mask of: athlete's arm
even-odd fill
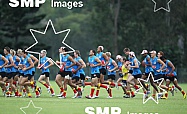
[[[16,61],[19,62],[20,62],[20,59],[17,55],[16,57]],[[15,63],[14,66],[14,67],[18,69],[19,67],[18,65],[17,67]]]
[[[138,61],[136,60],[134,60],[135,66],[129,66],[132,68],[139,68]]]
[[[51,60],[49,57],[47,61],[49,62],[49,65],[43,68],[46,69],[54,65],[54,64]]]
[[[16,57],[16,61],[19,62],[20,62],[20,59],[17,55]]]
[[[38,62],[39,61],[35,56],[31,55],[30,56],[30,57],[33,61],[34,59],[34,64],[35,66]]]
[[[81,59],[80,58],[79,63],[81,63],[82,68],[85,68],[86,66],[85,62]]]
[[[164,69],[165,65],[166,66],[164,62],[160,59],[156,60],[161,64],[162,64],[161,68],[158,70],[156,71],[159,72],[163,69]]]
[[[2,57],[3,62],[4,60],[4,64],[0,66],[0,68],[2,68],[6,65],[8,64],[8,60],[3,56]]]
[[[31,58],[28,58],[27,62],[28,61],[30,65],[30,66],[26,68],[21,69],[24,71],[25,71],[34,67],[34,63],[32,62]]]
[[[115,67],[109,71],[111,72],[116,71],[114,70],[118,69],[117,63],[113,60],[112,63]]]
[[[172,69],[170,73],[171,75],[175,69],[174,65],[170,62],[168,62],[168,64]]]
[[[72,57],[70,55],[68,58],[72,63],[70,66],[66,66],[67,69],[70,68],[76,64],[76,63]]]
[[[105,63],[105,67],[108,63],[108,57],[104,52],[102,55],[104,58],[106,62]]]
[[[82,65],[78,62],[76,62],[76,64],[78,67],[75,71],[75,73],[82,68]]]
[[[95,65],[93,64],[89,65],[92,67],[100,66],[101,64],[101,63],[100,59],[96,57],[95,60],[96,61],[99,63]]]
[[[12,56],[10,56],[9,59],[11,64],[9,65],[4,66],[6,67],[10,67],[14,66],[14,62]]]
[[[149,66],[152,66],[152,64],[150,60],[150,56],[148,59],[147,57],[148,64],[145,65]]]

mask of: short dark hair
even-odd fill
[[[95,56],[96,52],[96,51],[92,49],[92,51],[94,54]]]
[[[26,49],[25,47],[22,51],[24,54],[28,54],[28,52],[26,52],[27,47]]]
[[[64,50],[66,53],[68,50],[68,48],[64,47],[61,47],[63,51]]]
[[[159,53],[163,56],[164,56],[164,52],[162,51],[157,52]]]
[[[121,57],[123,58],[123,61],[127,61],[126,57],[125,56]]]
[[[78,56],[82,56],[81,55],[79,50],[75,50],[75,52]]]
[[[128,48],[124,48],[124,50],[122,51],[127,52],[131,50]]]
[[[8,50],[6,51],[10,53],[10,49],[11,51],[10,47],[6,46],[4,49]]]

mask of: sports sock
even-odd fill
[[[50,89],[51,94],[55,93],[54,92],[53,88],[51,86]]]
[[[63,87],[60,87],[60,91],[61,93],[65,91],[64,90]]]
[[[96,92],[96,96],[99,96],[100,88],[97,88]]]
[[[66,97],[66,91],[64,91],[63,94],[64,97]]]
[[[47,88],[48,88],[50,87],[46,84],[48,83],[43,82],[42,84]]]
[[[91,87],[91,91],[90,95],[92,98],[95,90],[95,87]]]

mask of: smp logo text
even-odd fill
[[[9,0],[9,6],[12,7],[39,7],[40,5],[45,3],[45,0]]]
[[[102,110],[102,107],[95,107],[97,108],[91,107],[86,107],[85,109],[85,113],[88,114],[122,114],[121,109],[122,108],[116,107],[104,107]]]

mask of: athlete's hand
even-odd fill
[[[21,70],[25,71],[28,69],[24,68]]]
[[[56,61],[56,64],[60,65],[60,62],[58,61]]]
[[[0,66],[0,69],[4,67]]]
[[[16,68],[17,67],[16,64],[12,65]]]
[[[95,67],[95,65],[94,64],[90,64],[90,67]]]
[[[74,74],[76,74],[78,72],[75,70],[71,72]]]
[[[44,67],[44,70],[48,69],[46,68],[48,67]]]
[[[65,68],[67,69],[71,67],[67,66]]]
[[[112,72],[112,70],[107,70],[110,72]]]
[[[160,72],[162,70],[157,70],[155,71]]]
[[[91,64],[87,63],[85,64],[88,66]]]
[[[157,67],[153,65],[152,64],[152,68],[155,69]]]

